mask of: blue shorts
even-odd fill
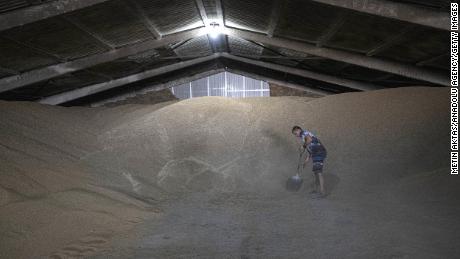
[[[312,170],[315,174],[318,173],[322,173],[324,162],[322,161],[313,161],[313,166]]]
[[[313,166],[312,171],[315,173],[321,173],[323,169],[324,161],[325,160],[327,156],[327,152],[325,148],[322,144],[315,144],[311,146],[310,150],[311,154],[311,157],[313,161]]]

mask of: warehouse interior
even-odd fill
[[[452,258],[460,253],[455,243],[460,241],[458,215],[459,178],[449,173],[450,1],[436,0],[148,0],[0,0],[0,205],[0,258]],[[286,180],[299,171],[299,141],[290,133],[294,124],[304,127],[319,137],[329,152],[323,167],[327,196],[317,199],[310,194],[315,179],[310,164],[300,170],[304,183],[296,193],[286,189]]]

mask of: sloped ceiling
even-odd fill
[[[191,29],[209,26],[208,22],[223,19],[225,26],[268,35],[272,37],[313,44],[321,48],[342,50],[355,54],[412,66],[448,77],[449,65],[449,31],[325,4],[316,1],[294,0],[111,0],[4,30],[0,32],[0,88],[12,79],[18,79],[40,69],[124,48],[136,48],[137,44],[153,41]],[[363,82],[367,82],[384,87],[401,87],[415,85],[442,86],[434,83],[393,74],[362,66],[353,65],[345,60],[333,60],[273,45],[260,43],[229,35],[221,35],[216,39],[203,35],[198,37],[182,40],[153,49],[66,73],[9,90],[0,92],[0,99],[36,101],[46,97],[83,87],[104,82],[198,57],[224,52],[252,59]],[[332,93],[354,91],[348,88],[259,68],[252,65],[218,59],[207,65],[213,67],[225,64],[239,70],[249,69],[253,73],[270,74],[283,80],[293,80],[310,86],[328,90]],[[12,0],[0,2],[0,16],[27,13],[28,8],[35,8],[61,1],[26,1]],[[392,1],[403,2],[408,6],[448,15],[449,1],[407,1]],[[154,77],[153,82],[172,80],[182,74],[178,72],[174,75],[168,74]],[[111,89],[105,93],[111,96],[120,89]],[[201,71],[202,65],[189,71]],[[143,80],[137,87],[145,85]],[[96,95],[104,96],[103,92]]]

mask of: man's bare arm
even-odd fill
[[[303,166],[304,168],[306,166],[309,161],[311,157],[311,155],[310,151],[307,150],[308,153],[304,161]]]
[[[305,135],[305,140],[304,147],[305,147],[312,142],[312,140],[311,136],[307,135],[306,137]]]

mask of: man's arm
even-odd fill
[[[311,154],[309,150],[307,149],[308,154],[305,159],[303,165],[303,167],[305,167],[309,161],[311,157]]]
[[[311,156],[310,150],[309,152],[307,149],[308,153],[308,154],[305,159],[305,162],[308,162],[310,160]]]
[[[306,135],[304,139],[305,139],[304,146],[305,149],[309,143],[310,144],[312,141],[312,139],[310,135]]]

